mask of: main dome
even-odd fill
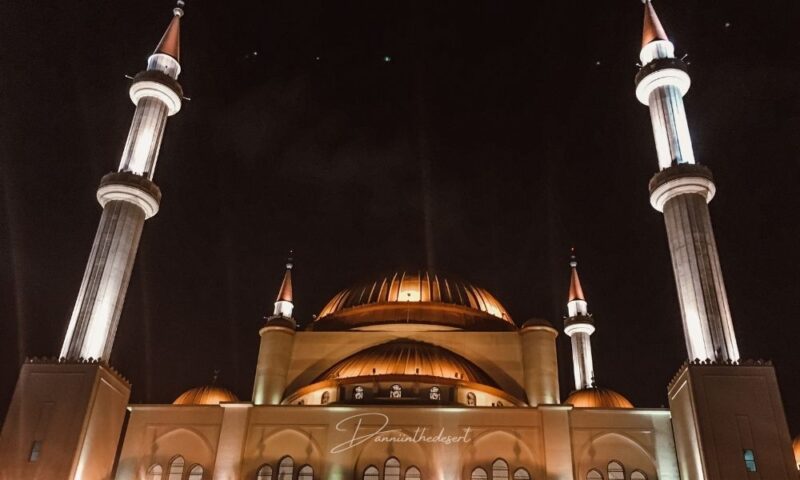
[[[462,280],[427,271],[400,271],[345,289],[334,296],[322,310],[310,328],[314,330],[359,330],[380,329],[382,325],[404,325],[409,328],[444,328],[464,330],[491,331],[514,330],[516,326],[508,313],[496,298],[484,289]]]

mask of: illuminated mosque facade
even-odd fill
[[[459,278],[429,271],[398,271],[337,292],[307,328],[299,330],[293,317],[292,262],[288,262],[272,313],[262,324],[252,399],[241,399],[216,384],[190,389],[171,404],[128,404],[131,384],[108,364],[143,225],[158,212],[161,192],[153,180],[166,121],[181,109],[180,23],[183,13],[181,1],[146,69],[133,78],[129,94],[136,108],[118,171],[104,176],[96,195],[104,210],[58,359],[30,359],[23,364],[0,438],[0,480],[455,480],[796,480],[799,475],[773,366],[740,358],[707,205],[716,193],[711,171],[695,162],[683,100],[691,81],[648,0],[645,5],[641,68],[636,78],[636,97],[650,110],[659,168],[650,183],[651,203],[664,216],[682,316],[688,359],[668,386],[669,408],[637,408],[621,394],[594,383],[591,336],[595,329],[574,256],[565,272],[566,316],[558,327],[540,318],[517,323],[490,292]],[[575,388],[568,398],[560,399],[556,339],[560,332],[570,337]]]

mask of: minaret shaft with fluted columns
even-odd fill
[[[130,96],[136,108],[118,170],[104,177],[97,192],[97,198],[103,211],[73,312],[67,329],[60,356],[69,359],[86,358],[109,359],[145,220],[158,212],[161,196],[158,186],[152,181],[167,119],[181,109],[182,91],[177,79],[180,72],[179,53],[180,19],[183,14],[180,3],[156,51],[149,57],[147,69],[136,76],[130,88]]]
[[[591,342],[590,337],[595,330],[593,317],[588,313],[588,304],[583,293],[577,270],[577,260],[573,254],[570,261],[571,272],[569,294],[567,306],[568,310],[568,316],[565,320],[564,332],[571,338],[574,377],[576,390],[581,390],[592,387],[594,383],[594,372]]]
[[[707,203],[713,198],[715,191],[712,175],[708,168],[696,164],[683,102],[683,97],[691,86],[685,63],[675,57],[673,44],[669,41],[650,1],[646,0],[643,40],[640,56],[642,67],[636,78],[636,94],[641,103],[649,106],[660,170],[650,182],[651,205],[664,214],[669,245],[683,322],[689,359],[725,361],[739,361],[739,353],[733,326]]]

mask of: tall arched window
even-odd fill
[[[257,475],[257,480],[272,480],[273,470],[270,465],[264,465],[259,468]]]
[[[313,480],[313,468],[309,465],[304,465],[299,471],[298,476],[298,480]]]
[[[608,480],[625,480],[625,475],[624,468],[620,462],[614,461],[610,461],[607,467]]]
[[[330,394],[328,391],[324,391],[321,397],[321,402],[320,400],[321,405],[325,405],[329,403],[330,399]]]
[[[293,480],[294,467],[294,463],[291,457],[287,456],[282,459],[279,464],[278,469],[278,480]]]
[[[371,465],[365,469],[363,477],[363,480],[379,480],[380,474],[379,476],[379,471],[376,467]]]
[[[147,480],[162,480],[162,476],[163,470],[161,466],[157,464],[153,464],[147,471],[147,477],[146,475]]]
[[[634,471],[631,475],[631,480],[647,480],[647,476],[642,472],[637,470],[638,471]]]
[[[603,476],[602,475],[598,470],[594,469],[588,472],[586,478],[588,480],[603,480]]]
[[[530,475],[527,470],[523,468],[519,468],[514,472],[513,476],[513,480],[529,480],[531,479]]]
[[[509,476],[509,469],[508,465],[505,461],[501,459],[496,459],[492,465],[492,480],[508,480]]]
[[[202,480],[203,478],[203,468],[199,465],[194,465],[190,470],[187,480]]]
[[[395,457],[391,457],[386,460],[384,467],[384,480],[400,480],[400,473],[401,469],[399,460]]]
[[[170,464],[169,471],[168,480],[182,480],[185,462],[182,456],[178,456],[174,457]]]
[[[412,466],[407,469],[405,473],[404,480],[421,480],[421,473],[419,469],[416,467]]]
[[[488,480],[488,476],[487,471],[480,467],[476,467],[472,472],[471,476],[471,480]]]
[[[467,399],[467,405],[470,406],[476,406],[477,402],[476,401],[476,395],[472,392],[468,392],[466,397]]]

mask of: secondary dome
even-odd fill
[[[334,380],[338,381],[361,377],[390,376],[421,376],[475,383],[495,387],[495,383],[485,372],[463,357],[439,346],[412,340],[396,340],[363,350],[341,361],[322,375],[316,381]]]
[[[622,395],[610,389],[595,387],[575,391],[571,393],[563,403],[570,404],[578,408],[618,408],[629,409],[634,408],[633,404],[626,398]]]
[[[516,326],[508,313],[496,298],[487,291],[470,283],[440,274],[426,271],[407,272],[403,271],[380,277],[373,281],[362,283],[342,291],[332,298],[322,310],[310,328],[317,330],[380,329],[379,325],[403,324],[418,329],[424,325],[456,329],[490,331],[515,330]]]
[[[238,402],[239,400],[234,393],[225,388],[214,386],[202,386],[190,389],[179,396],[173,403],[175,405],[218,405],[224,402]]]

